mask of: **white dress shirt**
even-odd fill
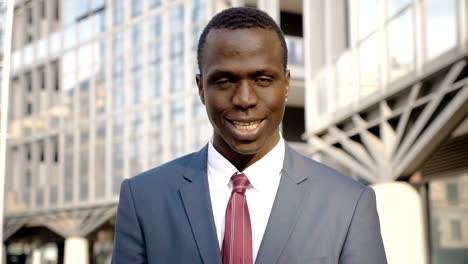
[[[280,136],[280,140],[274,148],[262,158],[244,170],[243,172],[248,178],[251,184],[247,189],[245,193],[250,215],[252,231],[253,259],[254,263],[266,228],[266,227],[280,181],[285,153],[285,145],[284,141]],[[225,216],[227,204],[231,194],[232,189],[232,185],[230,181],[231,176],[239,170],[217,151],[210,140],[208,150],[208,177],[209,189],[219,245],[221,250],[224,234]]]

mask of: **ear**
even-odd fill
[[[286,70],[285,75],[285,97],[286,99],[289,95],[290,81],[290,70]]]
[[[203,79],[201,74],[196,74],[196,81],[198,88],[198,92],[200,99],[203,104],[205,104],[204,92],[203,87]]]

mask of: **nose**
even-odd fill
[[[232,101],[234,105],[242,109],[246,109],[254,107],[257,103],[257,99],[258,99],[255,89],[251,83],[249,81],[245,80],[241,80],[236,88]]]

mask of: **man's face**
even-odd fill
[[[279,140],[279,126],[283,118],[285,106],[285,100],[288,94],[290,76],[289,71],[284,71],[283,58],[283,50],[275,31],[256,28],[250,29],[212,29],[207,36],[201,62],[201,75],[197,75],[197,83],[201,100],[205,104],[210,121],[214,129],[213,144],[218,151],[236,165],[234,161],[250,156],[252,158],[248,165],[252,164],[271,150]]]

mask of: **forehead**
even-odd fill
[[[283,50],[278,36],[273,30],[258,28],[248,28],[244,29],[212,29],[208,34],[202,56],[202,69],[232,65],[238,63],[245,67],[251,64],[262,64],[266,63],[272,65],[283,67],[282,54]]]

